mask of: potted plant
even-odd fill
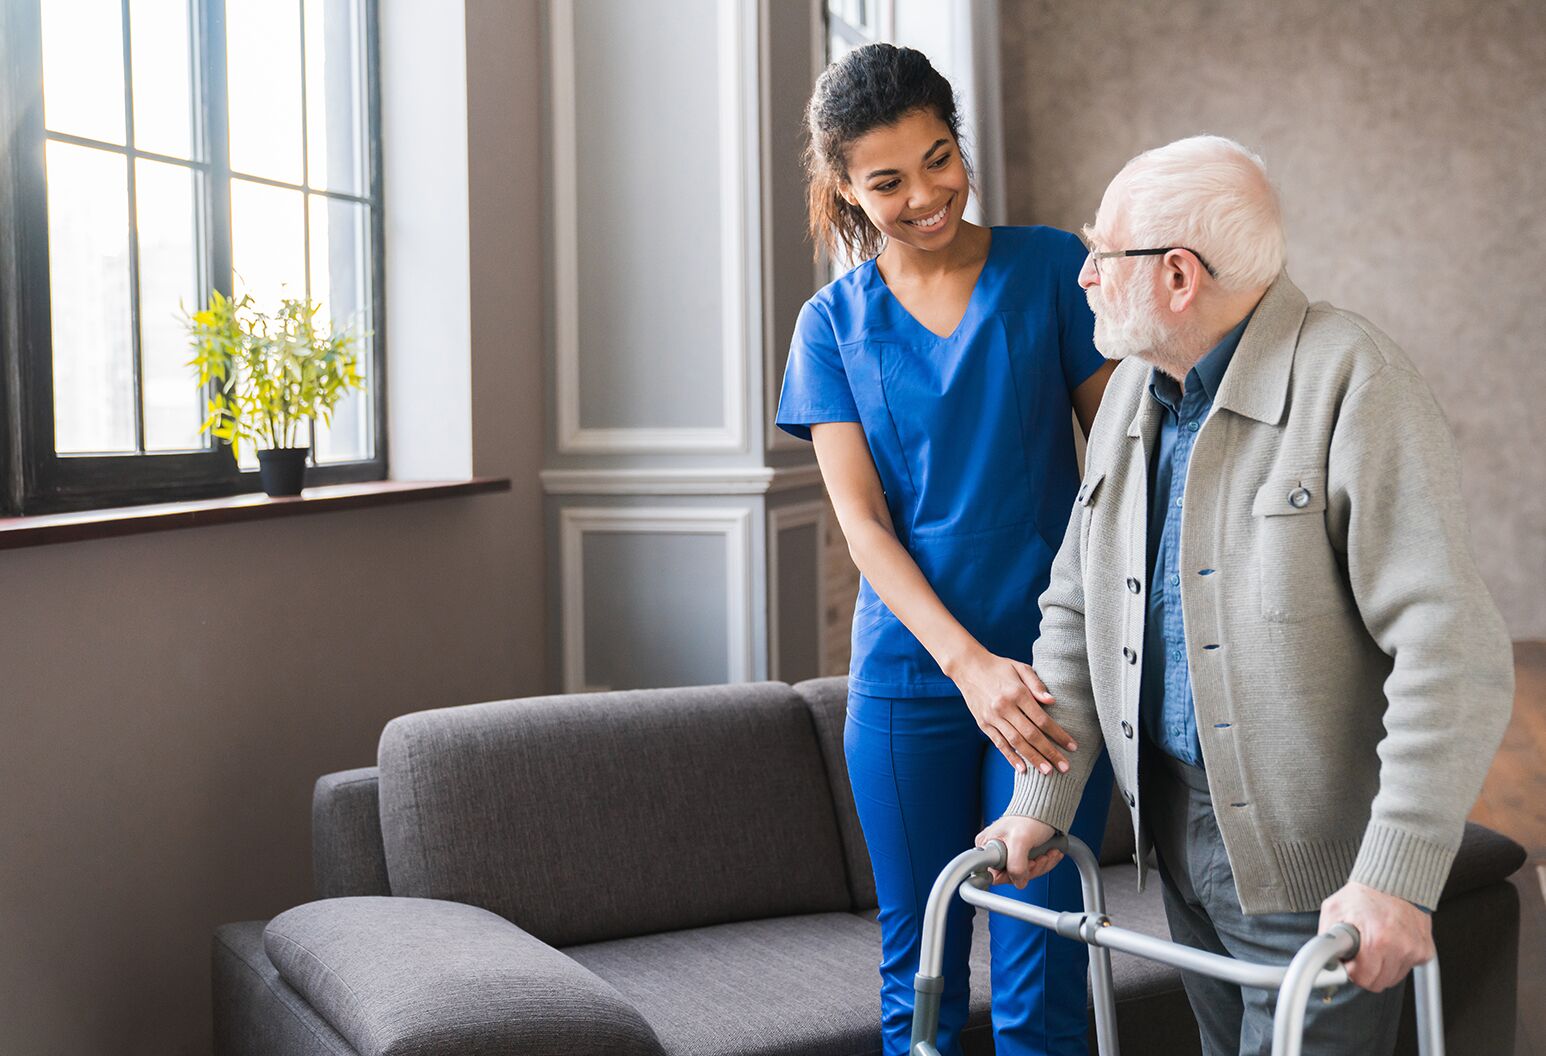
[[[309,446],[296,446],[310,419],[330,423],[332,411],[343,398],[362,385],[356,336],[335,329],[319,330],[315,319],[319,307],[309,299],[284,298],[272,316],[257,310],[249,294],[235,300],[213,290],[209,306],[185,320],[195,354],[188,365],[196,369],[199,383],[208,393],[208,416],[200,429],[230,444],[234,456],[239,456],[242,442],[256,445],[260,482],[269,496],[293,496],[302,493]]]

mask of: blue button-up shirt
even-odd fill
[[[1161,407],[1161,425],[1149,465],[1150,501],[1148,528],[1148,564],[1151,572],[1145,626],[1139,719],[1149,739],[1167,753],[1196,767],[1204,766],[1190,682],[1181,601],[1182,570],[1179,563],[1183,497],[1191,451],[1249,319],[1249,314],[1188,372],[1183,388],[1158,370],[1153,371],[1149,391]]]

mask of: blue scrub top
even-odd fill
[[[1076,235],[1045,227],[994,227],[986,262],[955,333],[940,338],[912,317],[888,289],[872,258],[823,288],[803,306],[796,325],[776,421],[787,433],[809,440],[811,423],[851,421],[862,424],[899,538],[946,607],[985,648],[1000,655],[1030,662],[1052,558],[1063,537],[1078,481],[1071,421],[1071,392],[1105,362],[1093,345],[1093,317],[1076,279],[1087,251]],[[852,630],[851,688],[873,696],[912,697],[952,694],[957,688],[861,576]]]

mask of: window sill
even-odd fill
[[[0,550],[132,535],[212,525],[239,523],[495,492],[510,491],[509,478],[476,478],[465,481],[428,482],[378,481],[307,488],[300,497],[271,498],[259,492],[219,498],[70,513],[0,518]]]

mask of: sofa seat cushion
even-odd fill
[[[564,952],[617,989],[647,1020],[666,1052],[679,1056],[793,1054],[848,1056],[879,1051],[880,926],[866,914],[837,913],[809,915],[700,928],[571,947]],[[1141,895],[1135,891],[1136,870],[1129,866],[1105,869],[1109,912],[1125,927],[1161,936],[1168,934],[1156,886]],[[1172,994],[1185,1007],[1178,971],[1118,953],[1112,960],[1118,1001]],[[986,913],[977,912],[973,932],[969,1031],[985,1029],[989,1017],[989,924]]]
[[[281,978],[362,1056],[578,1056],[595,1053],[653,1056],[661,1051],[648,1026],[615,989],[567,957],[490,912],[457,903],[390,897],[348,897],[310,903],[280,914],[264,929],[264,950]]]
[[[667,1053],[679,1056],[791,1054],[843,1056],[876,1051],[879,1046],[879,926],[857,914],[830,913],[713,926],[567,948],[564,952],[613,986],[642,1013]],[[985,1000],[978,1001],[980,1015],[986,1015]]]
[[[651,932],[851,908],[843,852],[823,761],[810,713],[788,685],[766,683],[556,696],[443,709],[401,717],[386,725],[379,745],[381,825],[392,894],[463,902],[494,911],[552,946],[566,946]]]

